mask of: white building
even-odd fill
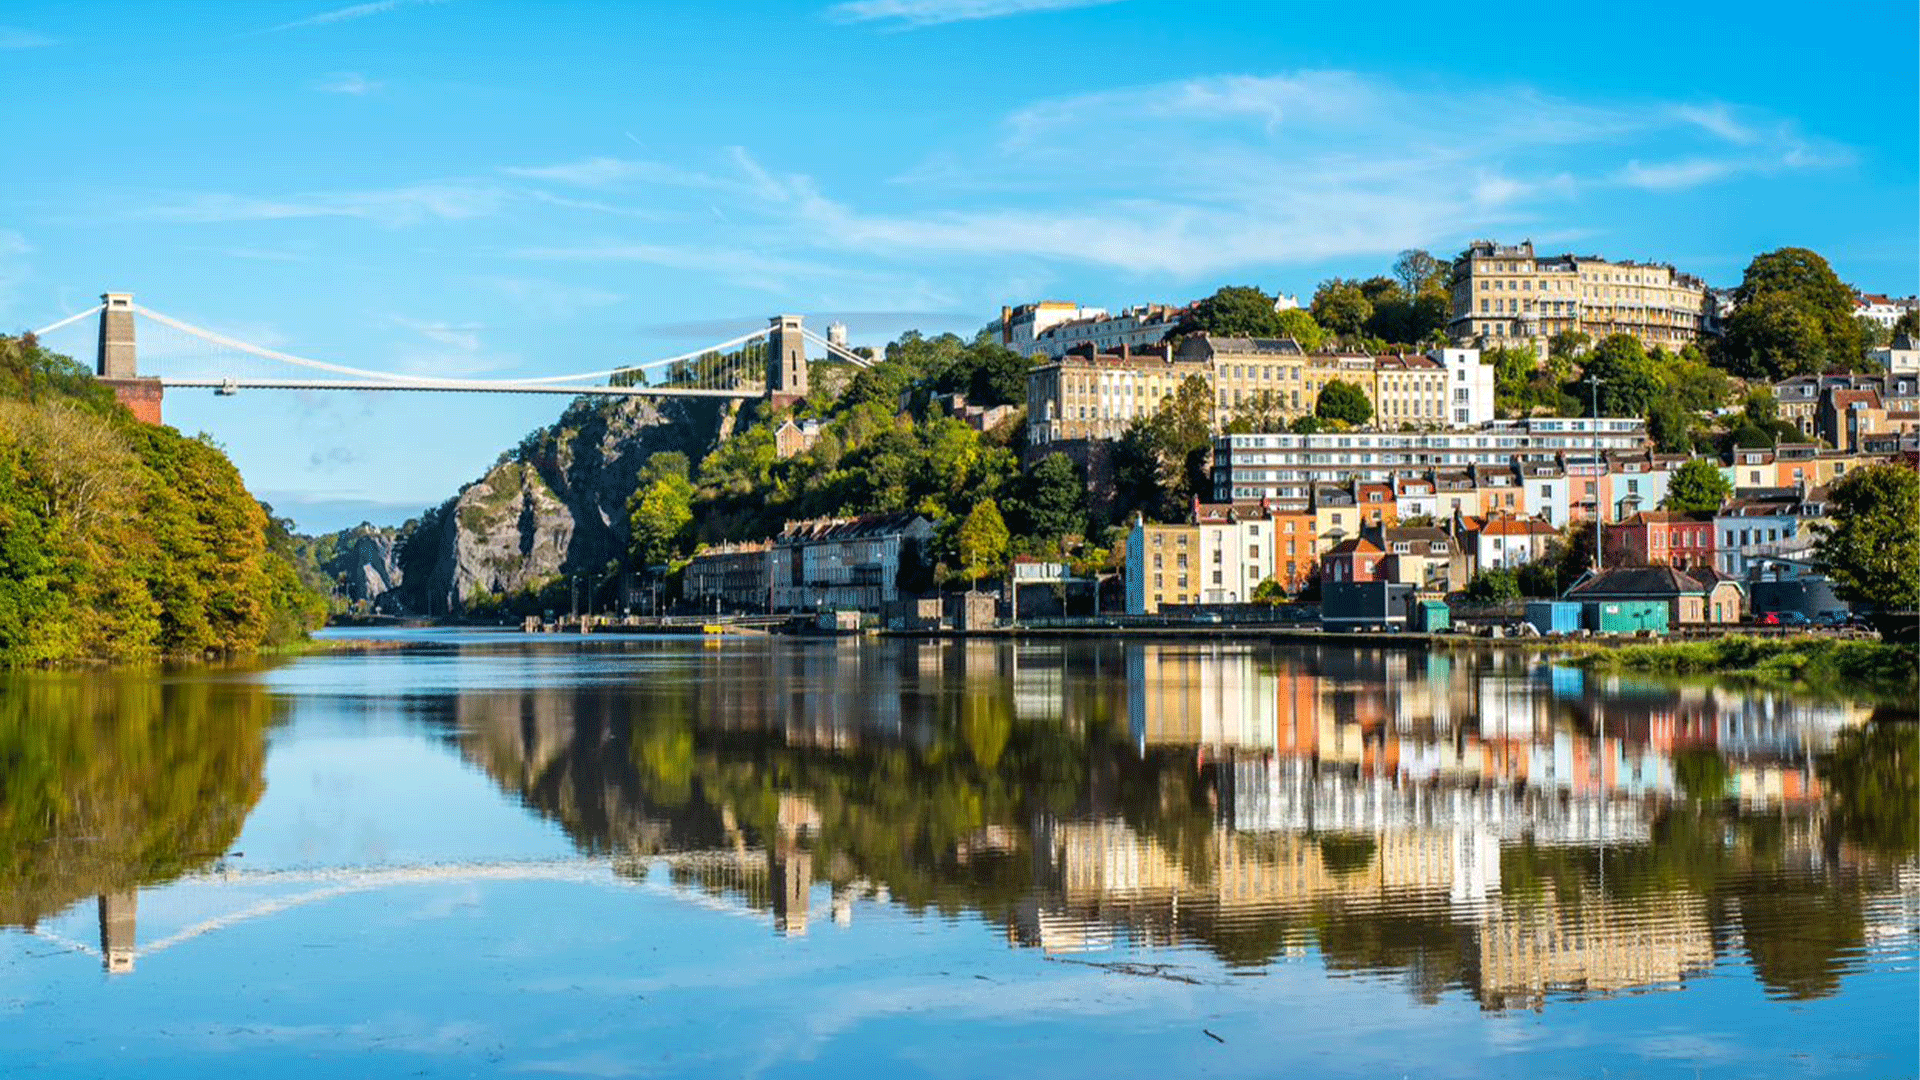
[[[1338,483],[1353,479],[1383,483],[1399,472],[1427,470],[1458,471],[1470,466],[1509,467],[1528,461],[1553,462],[1563,453],[1603,451],[1626,452],[1643,450],[1646,437],[1643,420],[1618,418],[1533,418],[1488,423],[1473,431],[1413,432],[1356,431],[1321,434],[1254,434],[1218,436],[1215,440],[1214,490],[1217,501],[1304,499],[1314,482]],[[1528,513],[1536,512],[1533,497],[1536,485],[1526,487]],[[1566,522],[1563,516],[1550,521],[1558,528]]]
[[[1911,375],[1920,374],[1920,346],[1913,338],[1902,335],[1889,345],[1869,350],[1867,356],[1879,364],[1889,375]]]
[[[827,518],[788,522],[774,542],[767,558],[774,611],[855,610],[878,613],[887,604],[899,598],[898,579],[903,565],[922,561],[924,547],[935,534],[930,520],[910,512],[851,518]]]
[[[1492,365],[1482,363],[1479,350],[1475,348],[1448,347],[1435,350],[1428,354],[1446,368],[1448,388],[1448,418],[1453,427],[1467,427],[1487,424],[1495,419],[1495,371]]]
[[[1890,330],[1903,314],[1920,306],[1920,297],[1892,298],[1883,295],[1861,293],[1856,297],[1855,316],[1871,320]]]
[[[1070,321],[1104,318],[1108,314],[1104,308],[1082,307],[1072,302],[1054,301],[1042,301],[1011,307],[1003,306],[1001,321],[1002,345],[1024,356],[1030,356],[1037,351],[1036,339],[1047,330],[1059,324]]]
[[[1026,351],[1029,356],[1036,352],[1054,360],[1074,349],[1091,346],[1095,353],[1115,352],[1124,347],[1138,352],[1161,344],[1178,325],[1185,309],[1165,304],[1135,305],[1112,316],[1102,309],[1081,309],[1089,314],[1051,323],[1036,334],[1032,348]]]

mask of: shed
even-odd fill
[[[1563,635],[1575,633],[1581,628],[1581,604],[1571,601],[1533,601],[1526,604],[1526,619],[1541,635]]]
[[[1417,604],[1414,613],[1418,629],[1427,633],[1441,633],[1451,628],[1450,607],[1442,600],[1424,600]]]
[[[1669,603],[1659,600],[1621,600],[1592,600],[1585,605],[1586,622],[1589,629],[1601,634],[1632,634],[1646,629],[1663,635],[1669,628]]]

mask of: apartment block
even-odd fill
[[[1550,337],[1566,330],[1584,331],[1596,340],[1615,333],[1631,334],[1649,349],[1658,346],[1673,351],[1717,330],[1716,306],[1704,282],[1667,264],[1607,260],[1597,256],[1537,255],[1531,241],[1509,246],[1483,240],[1474,242],[1454,261],[1449,334],[1456,343],[1494,347],[1533,347],[1543,357]]]
[[[1625,418],[1536,418],[1488,423],[1470,431],[1438,432],[1359,431],[1321,434],[1234,434],[1215,438],[1214,489],[1216,501],[1306,500],[1315,483],[1392,482],[1398,476],[1431,472],[1460,473],[1472,468],[1511,470],[1526,464],[1552,465],[1560,470],[1561,492],[1535,494],[1540,477],[1522,469],[1514,508],[1566,505],[1563,455],[1600,452],[1643,453],[1646,435],[1643,421]],[[1439,516],[1453,512],[1451,504],[1429,489],[1432,504],[1416,511],[1400,507],[1401,518],[1423,513]],[[1565,512],[1547,520],[1556,526],[1565,524]],[[1485,512],[1462,505],[1464,512]]]

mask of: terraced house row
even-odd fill
[[[1309,352],[1293,339],[1226,337],[1195,333],[1174,344],[1140,351],[1124,345],[1114,352],[1075,351],[1037,364],[1028,374],[1029,437],[1036,446],[1062,441],[1118,439],[1134,419],[1150,415],[1189,377],[1198,376],[1208,383],[1216,430],[1225,428],[1237,413],[1255,409],[1285,421],[1313,413],[1321,391],[1336,380],[1355,386],[1372,404],[1376,423],[1384,427],[1467,428],[1487,423],[1494,418],[1494,373],[1473,348],[1437,348],[1423,354],[1379,355]]]

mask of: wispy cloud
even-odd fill
[[[257,197],[212,192],[149,208],[138,215],[147,219],[187,223],[212,223],[330,218],[358,219],[393,228],[432,220],[453,221],[486,217],[498,212],[510,198],[509,192],[492,185],[446,181],[364,191],[299,194],[277,197]]]
[[[485,284],[520,309],[538,318],[558,320],[568,319],[590,310],[607,307],[620,303],[623,297],[619,294],[601,288],[573,286],[536,278],[499,277],[485,279]]]
[[[966,21],[1002,18],[1037,13],[1107,5],[1118,0],[850,0],[829,7],[826,11],[828,17],[841,22],[890,22],[905,27],[919,27]]]
[[[445,0],[372,0],[368,2],[328,10],[303,18],[263,29],[258,33],[275,33],[290,30],[321,26],[357,20],[387,13],[409,7],[430,5],[440,3]]]
[[[55,39],[47,35],[23,28],[0,26],[0,50],[10,50],[46,47],[56,44]]]
[[[315,89],[321,92],[352,96],[364,96],[381,91],[386,86],[383,81],[371,79],[361,73],[353,72],[339,72],[328,76],[315,84]]]
[[[1685,189],[1724,178],[1739,169],[1739,163],[1731,159],[1694,158],[1674,161],[1646,163],[1637,160],[1630,161],[1616,176],[1617,181],[1625,186],[1656,191]]]
[[[1463,90],[1344,71],[1307,71],[1267,76],[1220,76],[1092,92],[1035,103],[1002,119],[996,131],[973,133],[974,153],[940,155],[893,188],[909,192],[913,210],[829,193],[807,174],[776,174],[736,148],[727,216],[755,229],[762,257],[794,258],[804,250],[836,249],[894,263],[933,259],[998,262],[1035,259],[1196,278],[1235,269],[1385,253],[1413,244],[1440,245],[1473,233],[1552,227],[1585,228],[1578,209],[1609,186],[1672,191],[1733,178],[1845,161],[1845,150],[1802,137],[1786,122],[1734,109],[1576,101],[1513,85]],[[1155,148],[1108,167],[1114,145]]]

